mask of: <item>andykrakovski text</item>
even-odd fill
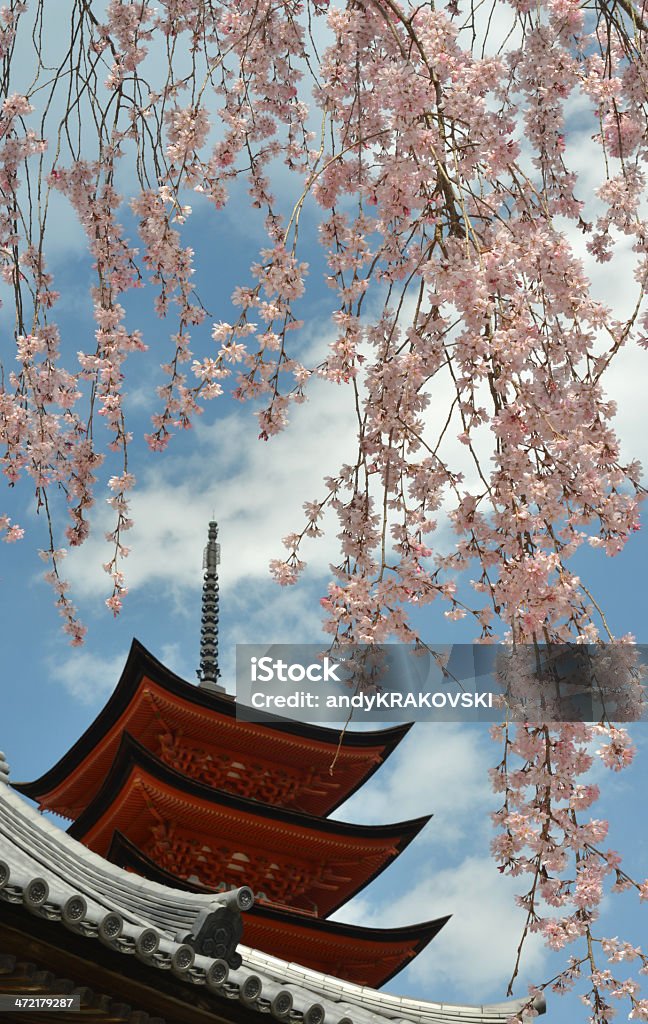
[[[251,703],[253,708],[272,710],[290,708],[325,709],[336,711],[346,711],[353,709],[369,712],[376,710],[389,710],[406,708],[416,710],[426,709],[493,708],[493,692],[453,693],[440,692],[410,693],[388,692],[384,693],[322,696],[309,691],[302,690],[291,694],[270,694],[260,691],[251,692]]]

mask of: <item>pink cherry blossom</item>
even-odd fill
[[[117,615],[127,593],[124,534],[132,527],[134,437],[127,421],[129,382],[139,367],[149,367],[156,402],[144,441],[154,459],[224,393],[251,405],[251,428],[273,458],[275,435],[290,430],[293,405],[306,403],[314,385],[349,397],[357,421],[341,464],[330,468],[318,495],[303,495],[303,519],[282,529],[284,551],[269,566],[277,583],[293,586],[307,569],[301,542],[333,532],[339,544],[322,610],[333,643],[421,642],[408,611],[441,601],[446,621],[470,620],[478,642],[506,641],[498,667],[505,705],[515,722],[498,734],[505,753],[491,780],[502,798],[493,850],[501,869],[531,884],[518,898],[527,915],[526,935],[538,930],[553,947],[585,948],[552,983],[559,991],[579,982],[593,1021],[609,1020],[613,1001],[623,1000],[635,1019],[647,1019],[639,991],[605,967],[628,947],[596,933],[598,908],[605,894],[629,888],[646,900],[646,885],[628,877],[594,810],[600,791],[588,775],[596,758],[616,773],[631,764],[634,746],[623,724],[644,713],[643,679],[631,638],[613,638],[603,608],[572,560],[587,545],[593,558],[618,557],[640,524],[641,466],[625,459],[607,386],[610,368],[631,345],[648,346],[648,225],[645,214],[648,89],[645,16],[636,4],[599,5],[596,19],[576,0],[510,0],[511,31],[501,46],[485,25],[464,26],[456,0],[440,8],[395,0],[349,3],[344,0],[177,0],[159,5],[110,0],[99,20],[89,3],[81,5],[71,53],[56,73],[41,61],[40,22],[28,4],[14,2],[0,11],[0,54],[8,67],[34,43],[34,80],[4,99],[0,113],[0,275],[14,304],[16,353],[4,366],[0,394],[0,465],[12,494],[29,493],[47,525],[46,576],[73,645],[85,634],[61,569],[64,547],[85,544],[99,488],[113,517],[106,535],[107,607]],[[47,213],[53,192],[62,197],[85,235],[92,279],[87,298],[95,326],[74,359],[57,323],[61,300],[48,259],[52,227]],[[223,208],[245,193],[248,206],[233,212],[263,234],[229,300],[207,314],[194,283],[199,254],[187,240],[198,216],[209,227],[208,272],[215,281],[229,248]],[[530,652],[569,643],[592,652],[587,677],[605,710],[599,728],[561,720],[561,701],[538,676]],[[583,261],[614,264],[621,252],[630,267],[618,309],[603,303]],[[159,337],[145,339],[128,312],[138,288],[159,319]],[[10,507],[0,518],[3,540],[22,538]],[[329,303],[309,304],[310,288],[324,275]],[[318,49],[310,33],[325,18],[328,41]],[[64,495],[64,524],[49,496]],[[450,549],[439,532],[447,522],[455,535]]]

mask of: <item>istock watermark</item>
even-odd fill
[[[354,723],[400,721],[476,721],[527,720],[560,721],[637,720],[646,717],[646,685],[648,649],[645,645],[557,645],[532,646],[430,645],[426,647],[402,645],[352,646],[324,649],[315,645],[241,645],[237,647],[237,715],[248,720],[264,721],[273,715],[316,723],[338,723],[351,718]]]
[[[326,654],[320,662],[315,662],[305,666],[297,662],[285,662],[281,660],[274,660],[269,655],[258,658],[254,655],[250,659],[250,673],[252,682],[266,683],[274,681],[285,682],[302,682],[306,679],[310,682],[342,682],[339,673],[342,665],[333,663]]]

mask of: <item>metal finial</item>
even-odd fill
[[[218,566],[220,562],[220,545],[217,541],[218,527],[216,521],[210,521],[208,531],[208,542],[203,555],[203,578],[200,657],[200,666],[197,673],[201,687],[224,692],[224,688],[218,684],[220,673],[218,665],[219,586],[218,581]]]

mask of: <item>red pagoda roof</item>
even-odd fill
[[[389,825],[367,826],[331,820],[327,816],[371,776],[410,729],[408,724],[380,731],[346,733],[268,715],[260,722],[238,717],[235,699],[212,688],[193,686],[167,669],[135,640],[115,692],[87,730],[62,759],[38,780],[14,786],[43,807],[74,820],[67,832],[97,854],[148,879],[195,893],[216,892],[249,884],[257,899],[255,912],[247,917],[246,942],[265,954],[362,985],[382,985],[410,961],[444,926],[446,917],[405,928],[369,929],[325,920],[390,864],[428,822],[429,816]]]
[[[449,920],[449,916],[405,927],[380,929],[350,925],[336,921],[316,919],[294,910],[286,910],[257,903],[245,913],[245,944],[290,962],[297,962],[311,969],[359,984],[380,987],[385,984],[426,946]],[[209,892],[205,887],[183,880],[157,866],[121,833],[115,832],[107,858],[117,866],[128,869],[157,883],[197,893]]]
[[[123,732],[128,732],[171,768],[211,788],[263,801],[264,805],[289,807],[316,816],[328,815],[361,786],[386,759],[410,728],[409,724],[372,732],[346,732],[341,740],[338,730],[267,716],[262,724],[236,719],[236,702],[228,695],[203,689],[180,679],[134,639],[124,670],[112,696],[92,724],[56,765],[36,780],[14,786],[45,808],[75,821],[95,798],[115,758]]]
[[[160,761],[127,733],[123,735],[114,763],[99,790],[68,832],[102,857],[108,853],[114,832],[119,830],[149,858],[178,877],[196,881],[213,891],[221,884],[236,887],[243,881],[252,888],[258,900],[304,909],[319,917],[327,917],[363,888],[401,852],[430,820],[430,816],[389,825],[367,826],[321,818],[218,791],[186,777]]]

